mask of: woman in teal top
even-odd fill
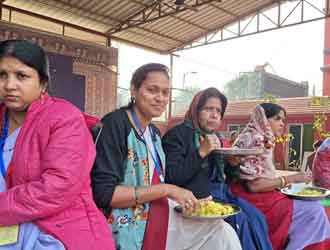
[[[165,159],[161,144],[159,130],[150,122],[153,118],[158,117],[163,113],[169,100],[170,83],[167,66],[159,64],[147,64],[136,70],[131,81],[131,92],[132,100],[129,105],[106,115],[102,120],[103,127],[96,143],[97,153],[95,164],[92,173],[92,182],[94,198],[98,206],[104,213],[112,227],[117,249],[126,250],[165,250],[169,211],[167,198],[171,198],[186,208],[195,208],[198,201],[190,191],[176,186],[164,183]]]

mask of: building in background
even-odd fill
[[[265,71],[264,67],[259,67],[257,66],[255,71],[251,72],[247,72],[241,73],[239,77],[229,82],[225,85],[224,92],[229,100],[234,100],[263,99],[268,96],[273,96],[274,98],[278,98],[301,97],[308,96],[308,83],[304,82],[300,83],[292,81],[271,73]]]

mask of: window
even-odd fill
[[[293,135],[293,139],[290,141],[289,146],[289,168],[295,170],[299,169],[301,163],[302,149],[303,124],[290,124],[289,127],[289,133]]]
[[[228,132],[234,131],[238,131],[239,133],[245,128],[246,124],[229,124],[228,127]]]

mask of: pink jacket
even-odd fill
[[[92,139],[81,112],[68,102],[46,95],[31,104],[15,145],[15,149],[11,163],[12,171],[10,178],[11,186],[9,190],[0,194],[0,225],[9,225],[30,222],[36,223],[43,231],[54,236],[64,244],[67,250],[114,250],[114,245],[111,232],[104,217],[98,210],[93,201],[90,184],[90,173],[95,157],[95,150]],[[5,107],[1,106],[0,111]]]

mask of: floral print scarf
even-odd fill
[[[275,166],[273,162],[273,150],[275,146],[275,137],[272,131],[264,110],[260,104],[253,111],[250,120],[246,127],[238,137],[234,143],[234,147],[246,149],[263,148],[265,153],[257,156],[249,156],[244,158],[242,164],[240,168],[241,171],[240,176],[241,179],[252,180],[260,177],[269,178],[275,178]]]

